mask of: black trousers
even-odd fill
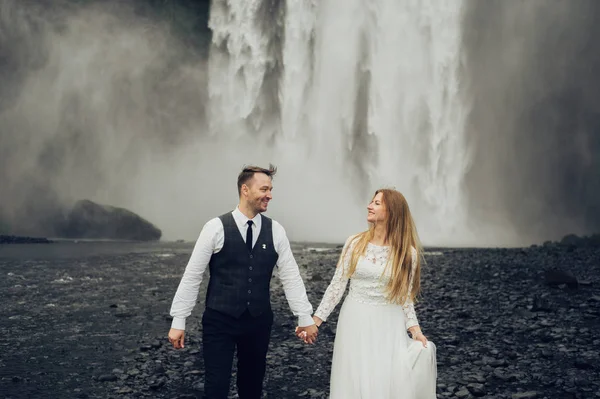
[[[239,319],[207,307],[202,317],[203,333],[203,352],[205,368],[205,374],[204,399],[224,399],[228,397],[234,353],[237,348],[237,386],[240,399],[259,399],[262,394],[263,381],[266,368],[266,358],[273,321],[273,314],[270,310],[257,317],[252,317],[247,310]]]

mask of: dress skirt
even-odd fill
[[[424,348],[422,344],[409,338],[405,326],[405,315],[401,306],[392,304],[371,304],[359,302],[349,294],[346,298],[340,311],[335,338],[330,385],[330,399],[435,399],[437,373],[436,356],[436,348],[433,342],[428,342],[428,347]]]

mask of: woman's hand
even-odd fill
[[[426,337],[422,332],[418,332],[413,338],[413,339],[421,342],[426,349],[427,346],[427,342],[428,342]]]
[[[415,327],[417,328],[411,329],[413,328],[409,329],[413,340],[420,341],[426,349],[427,345],[427,338],[416,325]]]
[[[317,316],[313,316],[313,320],[318,328],[319,327],[320,327],[323,321],[324,320],[322,320],[318,317]]]

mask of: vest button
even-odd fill
[[[250,305],[250,302],[247,302],[247,305]]]
[[[248,294],[251,294],[251,290],[248,290]]]
[[[253,256],[254,255],[250,254],[250,258],[253,258]]]
[[[250,282],[252,282],[252,279],[250,278],[247,280]]]
[[[253,267],[251,266],[250,265],[249,270],[253,270]]]

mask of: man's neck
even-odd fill
[[[241,213],[250,219],[254,219],[254,218],[258,213],[256,212],[252,209],[245,203],[239,203],[238,205],[238,209],[239,209]]]

